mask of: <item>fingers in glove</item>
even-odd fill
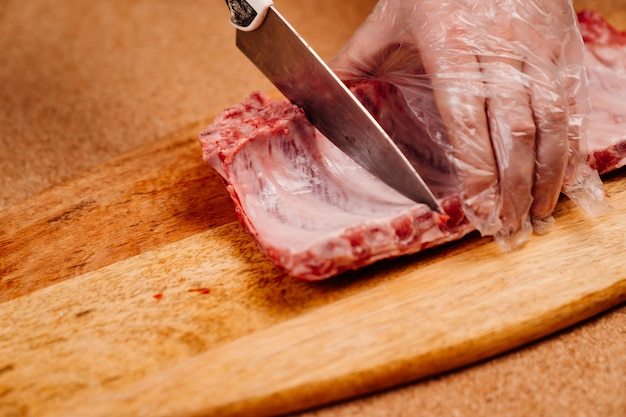
[[[480,58],[487,96],[486,104],[491,140],[495,154],[498,168],[500,193],[502,204],[499,214],[502,226],[496,236],[501,247],[505,249],[511,249],[518,246],[526,240],[532,231],[529,214],[533,199],[532,194],[535,165],[535,143],[536,131],[527,86],[527,78],[522,72],[523,62],[519,59],[506,58],[502,56],[484,56]],[[511,52],[508,56],[515,55]]]
[[[530,88],[531,105],[537,130],[535,181],[533,189],[533,203],[531,207],[531,214],[536,217],[543,218],[550,216],[556,205],[563,184],[563,180],[568,162],[570,147],[568,136],[568,95],[553,54],[549,49],[538,46],[533,56],[528,59],[524,69],[532,81]]]
[[[461,187],[465,214],[475,227],[484,235],[494,235],[502,228],[499,216],[502,201],[499,190],[498,168],[491,142],[487,117],[485,110],[486,102],[486,93],[480,66],[476,54],[472,50],[475,40],[472,25],[467,19],[467,10],[455,3],[443,3],[425,0],[421,5],[427,15],[438,16],[438,19],[426,19],[421,26],[414,27],[414,38],[422,55],[423,65],[431,80],[435,101],[450,142],[451,155],[456,167]]]
[[[589,111],[588,88],[585,68],[583,64],[584,60],[584,45],[580,34],[573,24],[567,34],[566,46],[561,52],[565,86],[568,98],[568,112],[569,122],[568,126],[569,152],[568,162],[564,179],[564,188],[566,189],[578,179],[581,166],[585,163],[587,152],[586,130]],[[572,20],[575,19],[572,11]]]
[[[446,127],[459,177],[462,187],[466,214],[483,235],[494,235],[500,228],[499,212],[501,201],[498,188],[498,170],[490,139],[487,119],[485,111],[485,92],[479,66],[475,56],[467,54],[461,55],[453,53],[455,49],[451,49],[447,60],[441,57],[447,52],[438,51],[436,56],[430,56],[429,51],[423,53],[422,57],[426,70],[430,73],[435,100],[443,123]]]

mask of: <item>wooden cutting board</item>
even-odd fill
[[[522,249],[502,255],[492,241],[473,234],[458,242],[418,254],[388,261],[320,283],[305,283],[285,276],[263,257],[238,222],[219,176],[202,163],[196,134],[206,123],[200,123],[103,165],[2,212],[0,219],[0,321],[6,325],[0,332],[0,414],[100,416],[271,415],[307,408],[401,384],[488,358],[570,326],[626,300],[626,181],[623,169],[604,178],[613,211],[600,218],[590,218],[566,199],[558,204],[555,227],[546,235],[536,236]]]

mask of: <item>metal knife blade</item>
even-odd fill
[[[319,131],[356,162],[388,185],[414,201],[426,204],[434,210],[443,212],[432,192],[404,155],[374,118],[352,93],[306,42],[270,3],[262,12],[265,16],[254,13],[251,17],[261,18],[262,22],[252,30],[236,25],[233,12],[233,22],[237,27],[236,45],[291,102],[301,107],[310,121]],[[243,4],[249,7],[245,1],[227,1],[232,12],[232,3]]]

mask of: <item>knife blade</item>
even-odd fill
[[[427,204],[431,209],[442,212],[440,205],[430,189],[395,143],[367,110],[338,77],[274,7],[271,0],[226,0],[231,12],[231,21],[237,29],[236,45],[292,103],[302,108],[306,116],[320,132],[356,162],[385,183],[407,197],[417,202]]]

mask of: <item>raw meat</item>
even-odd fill
[[[461,238],[473,229],[463,214],[457,197],[454,170],[438,148],[426,142],[419,151],[400,143],[440,201],[446,214],[441,215],[420,204],[410,201],[378,180],[336,148],[309,123],[302,111],[285,100],[272,100],[262,93],[254,93],[245,101],[222,112],[200,136],[204,160],[218,171],[224,179],[239,218],[256,240],[260,249],[278,266],[294,277],[310,280],[324,279],[350,269],[356,269],[385,258],[409,254]],[[591,99],[593,110],[589,127],[590,164],[604,173],[625,164],[626,136],[620,129],[626,127],[626,60],[624,35],[613,30],[592,12],[579,15],[588,48],[587,63],[593,92]],[[388,84],[370,81],[351,85],[352,89],[394,138],[414,137],[430,127],[408,113],[398,90]],[[393,123],[399,113],[404,115],[402,124]],[[386,119],[386,114],[394,114],[394,119]]]
[[[586,47],[585,64],[587,68],[591,109],[588,128],[588,142],[590,158],[589,163],[602,174],[622,166],[626,165],[626,33],[618,31],[609,25],[597,12],[589,11],[584,11],[578,14],[581,30]]]
[[[271,100],[264,94],[254,93],[242,103],[223,112],[201,136],[204,157],[225,179],[239,218],[255,238],[264,253],[292,276],[311,280],[327,278],[347,269],[358,268],[384,258],[414,252],[458,238],[473,230],[462,214],[459,201],[453,195],[440,200],[448,216],[443,216],[429,209],[426,205],[416,204],[388,187],[355,163],[318,132],[308,121],[301,110],[284,100]]]

